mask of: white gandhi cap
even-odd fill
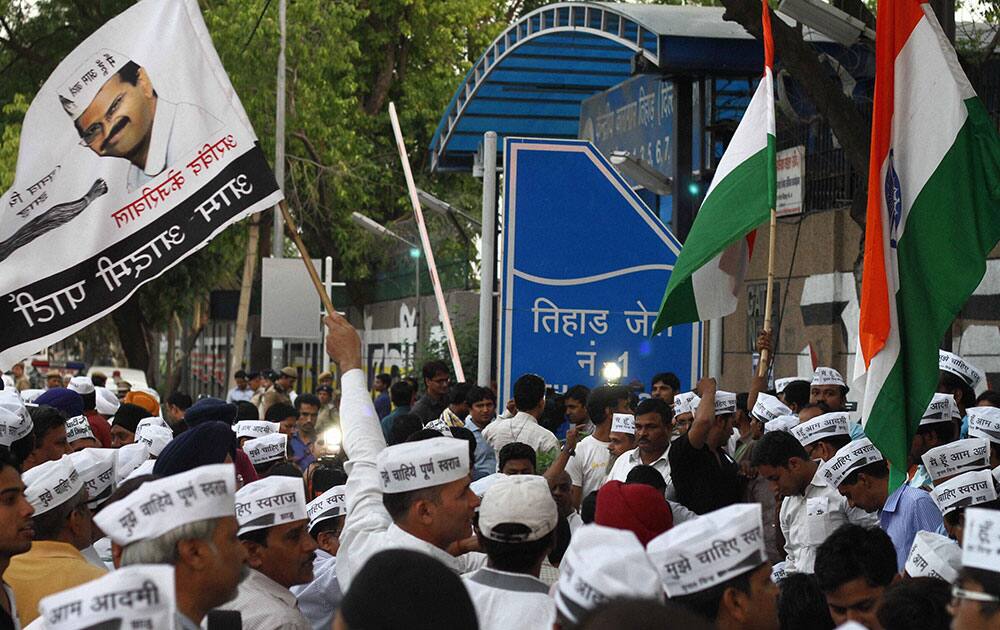
[[[611,432],[623,433],[633,435],[635,435],[635,416],[631,414],[613,413]]]
[[[58,90],[58,98],[65,112],[75,121],[88,107],[105,83],[119,71],[129,60],[126,56],[108,49],[101,49],[86,57],[66,78]]]
[[[376,463],[382,491],[386,493],[400,493],[447,484],[469,475],[469,446],[467,441],[448,437],[441,437],[389,446],[379,453]]]
[[[964,528],[962,554],[962,567],[980,569],[996,573],[1000,573],[1000,511],[991,509],[979,508],[970,508],[964,512]]]
[[[125,498],[106,505],[94,518],[94,522],[117,544],[124,546],[137,541],[156,538],[182,525],[209,519],[234,515],[235,469],[232,464],[214,464],[198,467],[188,471],[144,483]]]
[[[905,572],[911,577],[932,577],[944,580],[950,583],[954,583],[961,568],[961,549],[956,542],[945,536],[927,531],[918,531],[915,537],[905,564]]]
[[[849,436],[849,418],[846,412],[830,412],[816,417],[792,427],[789,432],[805,447],[817,441],[838,436]]]
[[[653,539],[648,546],[649,555],[658,571],[667,595],[674,597],[702,591],[758,568],[767,561],[764,541],[761,504],[734,504],[680,524]]]
[[[659,577],[645,552],[643,546],[633,532],[591,524],[580,526],[573,535],[560,567],[560,575],[555,596],[558,613],[573,623],[579,623],[588,612],[616,598],[662,600],[662,589]]]
[[[21,399],[14,390],[0,390],[0,445],[9,447],[14,442],[28,435],[33,429],[33,422],[26,408]]]
[[[924,413],[919,424],[921,426],[937,423],[949,422],[961,419],[961,415],[953,395],[940,393],[934,393],[932,399]]]
[[[793,415],[793,411],[777,398],[766,393],[760,392],[751,411],[751,415],[766,423],[781,416],[789,416]]]
[[[969,425],[968,432],[969,436],[986,439],[995,444],[1000,444],[1000,408],[990,407],[971,407],[967,409],[967,414],[969,418]]]
[[[309,522],[308,526],[311,531],[316,525],[333,518],[346,515],[347,508],[345,486],[341,485],[331,488],[306,505],[306,511]]]
[[[71,379],[67,388],[81,395],[91,394],[95,392],[95,387],[90,377],[84,376],[76,376],[71,378]]]
[[[243,446],[244,451],[255,466],[286,458],[287,450],[287,435],[282,433],[275,433],[266,435],[246,441]]]
[[[921,458],[922,462],[933,481],[937,482],[941,479],[970,471],[989,467],[990,451],[988,440],[981,438],[966,438],[945,444],[928,450]]]
[[[849,443],[837,451],[835,455],[821,466],[820,473],[823,479],[832,487],[836,488],[854,471],[884,459],[881,453],[868,438],[862,438]]]
[[[238,534],[242,535],[249,532],[307,519],[304,482],[300,477],[270,476],[246,485],[236,492],[235,511],[239,526]]]
[[[812,386],[832,385],[841,386],[846,386],[844,379],[837,369],[826,367],[817,367],[814,372],[811,382]]]
[[[24,472],[22,476],[22,480],[26,487],[25,496],[34,509],[36,517],[57,507],[74,498],[83,487],[83,483],[68,454],[58,460],[45,462]]]

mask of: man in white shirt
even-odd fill
[[[362,369],[360,337],[351,324],[337,313],[325,319],[329,331],[326,338],[326,350],[340,368],[342,391],[340,414],[344,448],[351,458],[345,467],[349,475],[345,493],[349,499],[344,529],[341,534],[336,569],[341,590],[346,594],[353,578],[371,556],[385,548],[406,548],[430,555],[460,575],[485,564],[485,555],[472,553],[452,555],[472,547],[472,517],[479,501],[470,488],[471,481],[468,442],[454,438],[442,437],[387,447]],[[433,461],[434,469],[425,469],[429,460]]]
[[[612,418],[615,413],[630,414],[628,388],[621,386],[609,386],[605,385],[593,389],[588,396],[587,410],[594,427],[593,433],[583,438],[575,447],[575,451],[565,467],[572,480],[573,506],[578,509],[582,498],[599,489],[607,474],[611,454],[608,448],[610,444],[609,436],[612,426]]]
[[[340,546],[339,535],[343,528],[346,511],[345,486],[334,486],[306,505],[309,519],[309,533],[316,542],[318,547],[313,565],[314,579],[309,584],[293,586],[290,590],[297,599],[299,608],[312,625],[314,630],[329,630],[343,597],[336,574],[336,557]]]
[[[849,507],[847,499],[840,494],[836,488],[827,484],[820,472],[820,461],[809,459],[805,449],[796,437],[784,431],[773,431],[764,434],[755,446],[751,462],[757,468],[759,475],[771,482],[777,494],[783,496],[779,517],[782,533],[785,540],[786,572],[812,573],[817,549],[837,528],[846,523],[870,527],[878,526],[877,517],[858,508]]]
[[[545,408],[545,381],[535,374],[526,374],[518,378],[513,387],[514,399],[518,412],[511,418],[498,418],[483,430],[482,435],[498,454],[505,445],[512,442],[521,442],[533,448],[536,453],[538,473],[544,472],[557,457],[560,449],[559,441],[552,432],[537,423]]]
[[[77,85],[65,85],[59,92],[60,104],[73,121],[82,143],[100,157],[122,158],[129,161],[128,191],[135,191],[145,185],[198,146],[219,141],[214,135],[224,125],[215,116],[194,104],[169,102],[159,96],[145,68],[124,56],[106,49],[97,52],[80,67],[69,83],[88,72],[96,78],[79,91]]]
[[[178,630],[197,629],[210,610],[235,598],[241,581],[246,575],[246,550],[237,537],[238,524],[234,514],[235,472],[233,464],[216,464],[198,467],[186,472],[143,483],[124,498],[107,505],[93,520],[111,539],[122,567],[133,565],[168,564],[173,566],[177,609],[176,620]]]
[[[240,527],[238,536],[247,550],[250,573],[241,584],[236,599],[225,605],[223,609],[241,611],[244,630],[312,630],[312,626],[298,607],[296,598],[289,589],[293,586],[311,582],[314,577],[313,565],[317,545],[308,530],[304,484],[299,477],[270,476],[248,484],[236,492],[236,512]]]
[[[234,375],[234,379],[236,386],[227,393],[226,403],[235,403],[239,401],[245,401],[249,402],[255,393],[249,386],[249,380],[246,372],[242,370],[238,370]]]
[[[629,471],[640,464],[652,466],[662,475],[667,486],[665,496],[672,501],[676,500],[676,495],[671,478],[668,454],[672,429],[672,411],[669,405],[660,398],[650,398],[640,402],[636,410],[635,421],[636,448],[621,455],[615,463],[608,476],[608,480],[626,481]]]
[[[477,612],[480,630],[505,630],[515,628],[522,630],[549,630],[555,619],[555,604],[548,594],[548,586],[538,578],[543,561],[554,544],[554,533],[558,518],[557,508],[544,478],[535,475],[509,477],[499,481],[486,490],[482,500],[476,532],[489,558],[487,566],[462,577]]]

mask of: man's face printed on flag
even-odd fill
[[[130,73],[128,67],[117,73],[104,84],[87,108],[76,122],[83,143],[101,157],[123,157],[139,165],[144,164],[156,108],[156,94],[146,72],[143,68],[130,64],[135,70]]]

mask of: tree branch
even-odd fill
[[[771,22],[774,42],[781,64],[802,87],[819,114],[829,125],[843,149],[845,155],[858,174],[865,180],[868,171],[870,126],[853,101],[844,93],[840,84],[829,77],[828,69],[820,62],[815,48],[803,39],[801,33],[778,18],[772,13]],[[726,8],[724,19],[741,24],[748,32],[761,39],[761,4],[752,0],[721,0]]]

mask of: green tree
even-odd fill
[[[338,277],[352,282],[352,299],[363,302],[370,288],[363,280],[393,262],[392,249],[362,233],[348,218],[355,209],[389,225],[403,223],[412,215],[385,109],[390,99],[397,104],[418,184],[456,203],[474,207],[478,199],[477,185],[467,177],[426,175],[426,147],[439,117],[462,75],[506,23],[504,7],[490,0],[355,0],[341,2],[297,0],[288,4],[286,163],[284,189],[312,256],[333,256]],[[19,125],[26,103],[64,56],[106,21],[132,4],[127,0],[11,0],[0,7],[0,95],[3,131],[0,141],[0,181],[8,185],[12,179]],[[154,378],[152,340],[176,316],[185,321],[212,288],[235,281],[245,240],[245,226],[228,229],[205,248],[145,287],[112,315],[122,350],[132,366],[146,368]],[[242,0],[201,0],[200,5],[215,45],[266,153],[273,156],[275,125],[275,73],[278,44],[277,3],[249,2]],[[467,254],[468,246],[441,217],[428,216],[437,256],[442,259]],[[267,235],[268,215],[262,228]]]

